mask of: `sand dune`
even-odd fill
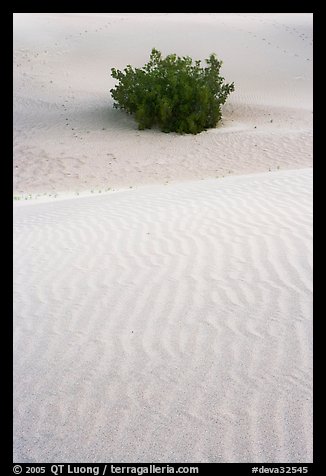
[[[312,158],[312,29],[311,14],[166,14],[32,14],[15,14],[14,27],[14,195],[38,192],[88,191],[108,187],[120,187],[217,177],[226,174],[245,174],[279,168],[288,169],[311,166]],[[156,130],[138,131],[134,119],[112,108],[113,103],[109,91],[115,83],[109,72],[112,67],[123,68],[128,64],[139,67],[145,64],[154,45],[165,55],[174,52],[204,61],[214,51],[224,62],[222,72],[227,81],[235,81],[235,89],[224,109],[223,125],[195,136],[162,133]]]
[[[136,190],[55,202],[18,206],[14,208],[15,341],[15,460],[20,461],[143,461],[306,462],[312,459],[311,380],[312,376],[311,319],[311,170],[299,170],[195,182],[167,186],[149,186]]]
[[[261,462],[304,463],[312,461],[312,14],[74,14],[14,14],[14,305],[14,462]],[[221,125],[195,136],[168,134],[155,130],[138,131],[134,119],[112,108],[110,67],[143,66],[153,45],[165,54],[173,52],[202,60],[214,51],[224,61],[223,73],[227,81],[235,81],[236,90],[226,105]]]

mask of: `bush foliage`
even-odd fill
[[[173,53],[164,58],[158,50],[152,49],[149,62],[142,68],[133,68],[129,65],[122,71],[112,68],[111,74],[119,83],[110,91],[115,102],[114,106],[134,115],[140,129],[150,128],[154,125],[158,125],[163,132],[189,133],[196,134],[206,129],[215,127],[221,118],[221,105],[224,104],[230,92],[234,91],[234,83],[224,84],[224,78],[220,76],[221,63],[213,53],[206,61],[207,67],[200,67],[200,60],[194,61],[189,57],[178,57]]]

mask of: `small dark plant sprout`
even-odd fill
[[[115,102],[113,106],[134,115],[140,129],[146,129],[156,125],[164,132],[190,133],[195,134],[207,129],[215,127],[222,117],[221,107],[225,102],[230,92],[234,91],[234,83],[226,84],[220,73],[221,63],[213,53],[206,61],[207,67],[201,67],[198,59],[193,65],[193,60],[189,56],[181,57],[171,54],[164,59],[158,50],[152,49],[149,62],[142,68],[132,68],[129,64],[122,72],[112,67],[111,74],[114,79],[118,80],[118,84],[110,91]]]

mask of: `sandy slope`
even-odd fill
[[[79,191],[212,177],[228,174],[237,174],[311,166],[312,158],[312,22],[310,14],[275,15],[269,14],[228,15],[224,14],[124,14],[89,15],[75,14],[15,14],[14,28],[14,194],[72,190]],[[236,88],[224,110],[224,120],[221,126],[196,136],[165,134],[155,130],[139,132],[133,118],[113,109],[109,90],[115,84],[110,75],[110,67],[123,68],[129,63],[135,66],[144,66],[153,45],[166,54],[173,52],[203,60],[213,51],[224,61],[223,74],[227,81],[234,81]]]
[[[311,170],[304,169],[196,182],[180,185],[154,186],[97,197],[89,197],[14,207],[15,338],[14,342],[15,378],[14,451],[16,461],[35,462],[121,461],[170,462],[307,462],[312,460],[312,318]]]
[[[33,199],[14,201],[14,459],[18,462],[242,462],[312,462],[312,15],[304,14],[14,14],[14,198],[30,194]],[[112,109],[110,68],[144,64],[153,45],[163,52],[204,58],[214,51],[224,60],[223,73],[226,79],[236,81],[236,91],[225,108],[222,126],[195,136],[164,134],[156,130],[138,131],[132,118]]]

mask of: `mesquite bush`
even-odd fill
[[[221,107],[225,102],[230,92],[234,91],[234,83],[226,84],[220,73],[222,62],[218,60],[215,54],[211,54],[206,61],[207,67],[201,67],[200,60],[194,62],[189,56],[181,57],[171,54],[163,58],[160,52],[153,47],[149,61],[143,68],[133,68],[129,65],[122,71],[112,68],[110,75],[119,82],[110,92],[115,101],[114,107],[119,108],[134,116],[140,130],[156,125],[164,132],[190,133],[195,134],[207,129],[215,127],[222,117]]]

